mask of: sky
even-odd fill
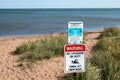
[[[120,0],[0,0],[0,8],[120,8]]]

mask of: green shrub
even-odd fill
[[[106,37],[111,37],[120,36],[120,29],[118,28],[112,27],[108,27],[110,28],[105,28],[103,32],[104,33],[101,33],[99,37],[98,38],[98,39]]]
[[[65,54],[64,53],[64,45],[67,44],[67,35],[65,34],[63,35],[61,35],[54,37],[51,36],[46,38],[42,39],[32,42],[24,44],[18,47],[17,48],[15,52],[17,54],[22,54],[22,58],[24,61],[24,57],[26,59],[29,59],[33,61],[40,60],[46,58],[48,59],[54,56],[57,56]]]
[[[75,77],[74,74],[70,73],[71,74],[66,74],[65,77],[66,80],[101,80],[100,71],[100,69],[94,66],[88,61],[87,60],[86,67],[86,71],[83,73],[77,73]]]

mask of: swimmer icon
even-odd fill
[[[79,64],[79,60],[77,59],[71,61],[73,65],[74,64]]]

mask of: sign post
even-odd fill
[[[67,73],[83,72],[85,72],[85,45],[81,44],[67,44],[66,46],[65,44],[64,51],[64,62],[65,60],[64,64],[65,64],[64,68],[64,72]]]

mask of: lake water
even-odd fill
[[[116,27],[120,27],[120,9],[0,9],[0,36],[13,36],[26,35],[43,34],[54,33],[58,33],[67,31],[68,22],[71,21],[83,21],[84,23],[84,30],[86,31],[95,30],[99,30],[104,28],[105,27],[112,27],[112,26]]]

